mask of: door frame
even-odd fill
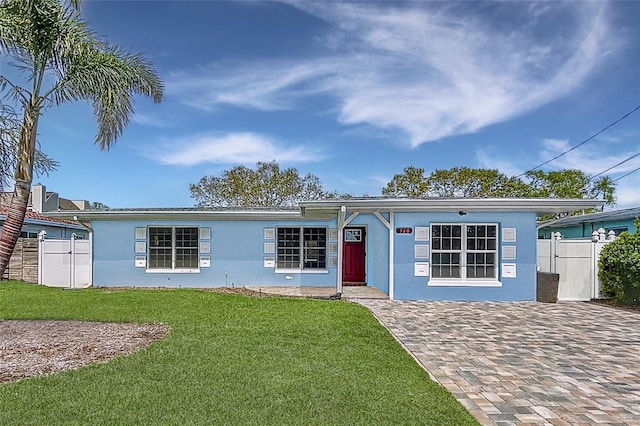
[[[350,229],[357,230],[361,230],[362,234],[360,243],[362,246],[362,258],[363,280],[357,282],[363,285],[367,285],[367,225],[348,225],[343,228],[341,232],[343,233],[342,237],[342,243],[340,248],[343,254],[342,259],[342,263],[341,267],[344,272],[345,252],[345,245],[350,242],[347,241],[344,234]],[[351,281],[345,281],[343,272],[341,279],[343,286],[345,282],[353,282]]]

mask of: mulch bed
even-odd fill
[[[37,320],[0,320],[0,383],[19,380],[29,377],[46,375],[66,370],[75,369],[91,363],[108,361],[118,356],[130,354],[166,336],[170,329],[165,325],[157,323],[140,324],[126,323],[108,323],[84,321]]]

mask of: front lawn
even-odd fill
[[[131,355],[117,358],[105,364],[94,364],[77,370],[0,385],[0,425],[192,425],[302,424],[307,425],[357,424],[378,425],[416,424],[453,425],[477,424],[474,418],[443,388],[429,380],[428,376],[364,307],[347,302],[280,298],[256,298],[197,290],[139,290],[109,291],[102,289],[74,291],[3,281],[0,285],[0,319],[64,319],[118,322],[161,322],[172,328],[169,336]]]

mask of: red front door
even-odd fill
[[[366,283],[365,274],[365,228],[344,228],[343,251],[343,284],[357,284],[362,285]]]

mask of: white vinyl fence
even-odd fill
[[[556,233],[551,240],[538,240],[537,246],[538,270],[542,272],[559,273],[558,301],[587,301],[600,297],[600,283],[598,277],[598,260],[603,247],[616,238],[612,230],[607,236],[604,230],[600,229],[593,235],[591,240],[573,239],[561,239],[560,233]]]
[[[39,235],[39,254],[38,283],[53,287],[84,288],[90,286],[92,282],[92,269],[91,234],[89,240],[78,239],[74,233],[71,239],[46,239],[46,232],[42,231]]]

